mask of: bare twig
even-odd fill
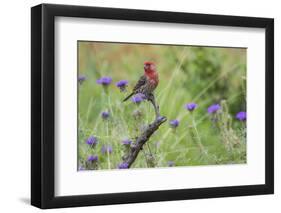
[[[160,126],[163,123],[167,120],[166,117],[160,116],[159,107],[157,104],[153,93],[149,93],[151,94],[147,95],[147,100],[150,101],[154,108],[156,117],[154,121],[145,128],[138,137],[136,137],[135,143],[131,145],[127,153],[122,157],[123,163],[122,161],[121,165],[126,165],[127,169],[128,167],[129,169],[136,159],[139,153],[142,149],[144,144],[148,141],[153,134]],[[151,152],[149,148],[149,150],[151,156]]]
[[[130,168],[132,164],[133,164],[137,157],[144,144],[147,142],[152,135],[160,126],[163,123],[167,120],[166,117],[160,117],[162,116],[158,117],[142,131],[142,133],[137,137],[135,142],[133,146],[131,146],[127,155],[125,156],[123,156],[123,164],[127,164],[128,166],[128,168]]]

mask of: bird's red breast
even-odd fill
[[[157,86],[159,82],[159,80],[158,73],[156,71],[152,71],[150,72],[145,72],[145,74],[150,83],[155,84],[155,86]]]

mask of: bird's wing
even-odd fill
[[[133,91],[135,92],[136,91],[146,83],[147,79],[145,75],[144,75],[142,76],[141,76],[134,88]]]

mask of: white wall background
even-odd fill
[[[29,205],[30,189],[30,7],[42,2],[35,0],[24,1],[17,0],[1,1],[0,24],[1,28],[0,37],[0,95],[1,99],[0,108],[0,206],[0,212],[38,212],[41,211]],[[157,10],[164,10],[188,12],[218,14],[251,16],[270,17],[275,18],[275,85],[275,160],[275,195],[195,200],[123,205],[118,205],[51,210],[53,212],[123,212],[169,212],[173,211],[182,212],[225,212],[229,213],[246,212],[278,212],[281,200],[281,154],[279,142],[281,138],[281,115],[281,98],[279,94],[281,77],[280,72],[281,64],[279,59],[281,54],[281,17],[279,1],[270,0],[264,1],[256,1],[234,0],[230,1],[220,0],[205,1],[201,0],[191,1],[186,0],[160,1],[142,0],[137,1],[127,0],[119,1],[109,0],[105,1],[99,0],[82,0],[78,1],[70,0],[60,0],[54,1],[45,0],[44,3],[76,4],[96,6],[117,7]]]

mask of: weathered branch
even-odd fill
[[[126,156],[123,156],[123,164],[129,165],[128,166],[128,168],[130,168],[132,164],[133,164],[137,157],[144,144],[148,141],[153,134],[160,126],[163,123],[167,120],[166,117],[161,117],[156,118],[155,121],[148,125],[136,139],[136,140],[133,146],[131,146]]]

